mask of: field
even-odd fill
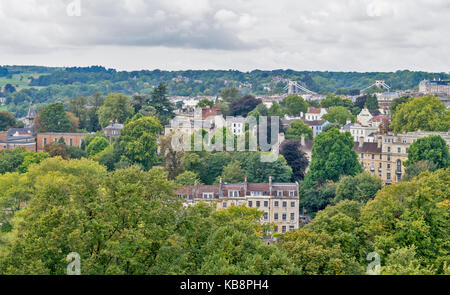
[[[29,86],[30,81],[30,77],[32,77],[36,78],[40,76],[40,74],[30,73],[24,73],[22,74],[15,74],[11,77],[13,78],[8,78],[4,77],[0,78],[0,88],[3,88],[6,84],[10,84],[14,86],[16,89],[18,91],[25,88],[43,88],[41,87],[35,87]]]

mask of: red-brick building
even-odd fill
[[[62,137],[64,140],[66,145],[69,146],[81,147],[81,145],[84,139],[88,134],[89,133],[38,133],[37,136],[37,151],[43,151],[46,144],[53,142],[58,142]]]

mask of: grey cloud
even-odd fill
[[[99,49],[106,50],[114,48],[114,58],[121,55],[127,58],[130,65],[139,64],[138,55],[150,53],[155,54],[148,66],[168,64],[184,68],[236,68],[240,69],[267,68],[317,69],[326,70],[395,70],[399,68],[424,69],[447,71],[450,67],[450,56],[441,53],[449,52],[450,41],[447,37],[450,20],[450,0],[278,0],[114,0],[82,0],[82,17],[70,17],[66,16],[66,5],[73,0],[0,0],[0,64],[7,55],[20,61],[26,56],[28,61],[35,53],[40,60],[53,62],[52,56],[63,59],[63,54],[73,54],[93,55],[92,60],[98,59],[105,60],[108,55],[101,56]],[[134,56],[128,52],[139,52]],[[120,65],[125,67],[126,60]],[[111,63],[117,62],[111,57]]]

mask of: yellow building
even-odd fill
[[[281,233],[294,230],[299,228],[299,188],[298,183],[273,183],[271,176],[268,183],[247,183],[246,179],[244,183],[234,184],[221,183],[216,185],[201,185],[185,186],[176,192],[181,197],[185,198],[186,204],[195,204],[201,202],[214,203],[218,210],[227,208],[231,206],[240,206],[244,205],[252,208],[256,208],[264,213],[260,223],[271,223],[275,224],[275,231]]]

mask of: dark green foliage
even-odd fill
[[[437,169],[449,167],[450,163],[448,148],[445,140],[441,136],[437,135],[432,135],[422,138],[421,138],[416,141],[407,149],[408,155],[408,160],[404,164],[408,166],[417,162],[425,160],[433,163]]]
[[[0,131],[6,131],[10,128],[12,128],[17,127],[19,123],[12,114],[6,111],[0,111]]]
[[[307,160],[306,155],[301,149],[301,142],[296,140],[286,140],[281,144],[280,148],[280,152],[285,158],[287,163],[292,169],[292,176],[291,181],[295,182],[304,179],[306,169],[309,163],[308,158]]]
[[[38,114],[40,121],[41,125],[39,127],[39,131],[44,132],[67,132],[71,131],[72,127],[71,123],[69,119],[66,114],[66,112],[63,103],[53,103],[46,107],[41,109]]]
[[[352,176],[346,176],[342,178],[339,182],[337,186],[336,192],[336,196],[333,203],[338,203],[338,202],[346,199],[365,203],[366,202],[374,198],[376,193],[382,188],[382,182],[380,178],[371,175],[365,172]]]
[[[300,191],[300,207],[305,213],[309,215],[314,216],[316,212],[325,209],[327,205],[331,204],[335,197],[336,189],[336,184],[332,182],[326,182],[318,181],[315,185],[310,187],[303,185]]]
[[[352,136],[349,132],[342,133],[337,129],[335,128],[325,132],[320,133],[315,139],[312,151],[312,159],[310,167],[305,179],[305,186],[314,186],[315,182],[320,179],[327,180],[338,181],[341,175],[354,175],[362,171],[361,165],[358,161],[356,152],[353,150],[354,144]]]
[[[261,101],[250,95],[248,95],[243,97],[238,100],[232,102],[229,107],[229,115],[232,116],[241,116],[246,117],[248,113],[255,109],[257,105],[258,105],[262,102]]]

